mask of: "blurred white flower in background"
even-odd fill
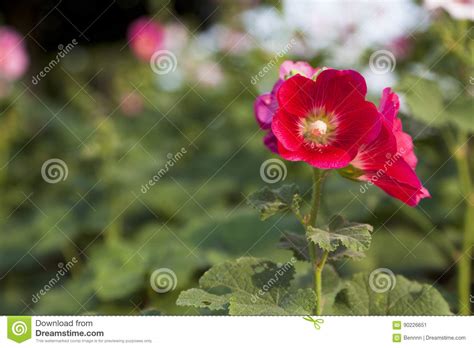
[[[442,8],[448,12],[453,18],[463,20],[461,19],[465,19],[474,20],[474,0],[425,0],[424,3],[427,9],[432,10]]]
[[[378,74],[369,68],[366,68],[360,73],[365,77],[369,94],[372,94],[376,96],[380,93],[381,89],[382,90],[388,86],[392,86],[396,84],[397,80],[397,77],[395,73],[389,71],[383,74]]]
[[[199,35],[199,41],[203,46],[213,53],[222,52],[226,54],[241,55],[246,53],[254,47],[248,34],[239,31],[222,24],[216,24],[204,32]]]
[[[272,53],[278,53],[289,43],[293,35],[293,31],[282,15],[276,8],[267,6],[263,6],[242,12],[242,22],[247,32],[252,36],[254,45],[262,49]],[[299,6],[299,1],[294,3],[295,6]]]
[[[261,47],[270,52],[278,52],[283,47],[294,37],[303,36],[306,50],[306,56],[319,54],[323,50],[328,52],[331,65],[335,67],[354,65],[367,49],[389,45],[396,40],[409,36],[414,32],[426,29],[429,22],[429,14],[411,0],[386,1],[382,0],[361,1],[335,0],[331,1],[311,0],[282,0],[282,12],[272,7],[258,7],[244,12],[242,16],[242,22],[248,33],[253,36]]]
[[[176,54],[182,51],[186,46],[190,40],[188,31],[184,25],[177,23],[170,23],[165,25],[164,45],[168,50],[172,51]]]
[[[322,49],[329,50],[332,66],[346,66],[355,64],[366,49],[385,46],[397,39],[411,35],[415,31],[422,30],[427,27],[429,15],[411,0],[385,1],[381,0],[371,1],[358,1],[336,0],[330,1],[308,0],[293,1],[289,0],[283,0],[283,16],[291,28],[301,31],[306,38],[307,45],[316,53]]]

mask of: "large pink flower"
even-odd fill
[[[298,62],[284,61],[280,67],[279,78],[273,87],[271,92],[260,95],[256,100],[254,104],[254,110],[257,121],[262,129],[268,131],[264,138],[264,143],[273,153],[278,153],[277,145],[277,141],[271,129],[271,124],[278,107],[277,93],[279,88],[285,80],[294,75],[299,74],[311,78],[320,70],[312,67],[308,63],[299,61]]]
[[[323,169],[342,168],[348,165],[356,156],[360,147],[374,140],[380,132],[381,124],[381,117],[375,105],[365,99],[367,88],[364,78],[354,70],[343,70],[327,69],[319,73],[315,81],[300,75],[296,75],[283,82],[277,93],[279,107],[271,123],[271,128],[277,139],[278,153],[284,158],[291,161],[303,161],[315,167]]]
[[[399,100],[397,95],[392,92],[390,88],[386,88],[383,92],[379,110],[383,117],[382,128],[378,136],[373,142],[362,146],[357,156],[350,164],[357,169],[356,174],[359,180],[367,181],[377,186],[390,195],[398,199],[411,206],[416,206],[422,198],[430,197],[429,192],[423,186],[414,171],[417,163],[417,159],[414,153],[412,138],[402,130],[401,120],[397,116],[399,105]]]
[[[134,54],[139,58],[143,60],[149,60],[155,52],[162,48],[165,35],[165,28],[158,23],[147,17],[141,17],[130,24],[128,31],[128,41]]]
[[[29,64],[29,59],[22,37],[14,29],[7,27],[0,27],[0,78],[9,81],[14,81],[21,77],[25,72]]]

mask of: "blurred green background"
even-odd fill
[[[275,248],[283,230],[298,230],[297,222],[288,217],[262,222],[248,205],[246,196],[266,184],[260,176],[261,163],[274,156],[262,144],[263,133],[258,128],[252,113],[255,96],[270,89],[278,75],[278,65],[286,59],[307,60],[314,66],[357,69],[366,77],[371,100],[378,104],[382,88],[390,86],[401,93],[404,129],[413,136],[419,161],[417,173],[433,197],[414,208],[408,208],[373,186],[364,193],[360,185],[332,174],[325,187],[321,221],[340,211],[350,219],[374,225],[373,245],[363,261],[336,264],[337,271],[345,277],[357,271],[386,267],[411,279],[434,284],[457,312],[456,265],[462,252],[462,238],[466,208],[474,205],[472,196],[459,181],[457,161],[473,168],[473,65],[472,20],[454,17],[449,8],[431,8],[428,1],[359,2],[283,1],[134,1],[73,2],[35,1],[0,2],[0,24],[12,27],[23,37],[30,63],[22,78],[0,84],[0,314],[140,314],[152,310],[167,314],[198,314],[197,310],[174,305],[180,291],[194,286],[201,275],[213,264],[243,256],[262,257],[284,262],[292,257],[289,251]],[[166,32],[162,48],[172,52],[177,62],[168,74],[155,73],[149,63],[135,56],[127,40],[127,27],[142,15],[159,24]],[[150,285],[150,275],[159,268],[168,268],[176,274],[175,290],[157,294]],[[310,189],[311,171],[300,163],[287,163],[287,178],[276,185],[296,181],[305,193]],[[46,182],[41,168],[48,159],[62,159],[68,175],[56,183]],[[394,58],[386,72],[374,71],[369,65],[372,53],[381,50],[390,51]],[[74,38],[78,42],[39,83],[32,80]],[[181,150],[183,154],[149,190],[142,189]],[[266,67],[264,75],[256,84],[251,79]],[[44,294],[38,293],[56,279]]]

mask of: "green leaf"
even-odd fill
[[[351,281],[346,281],[344,289],[339,292],[336,297],[335,302],[330,314],[339,315],[448,315],[452,314],[448,304],[437,290],[433,286],[411,281],[400,275],[395,276],[389,273],[374,275],[375,271],[371,273],[359,273],[355,275]]]
[[[232,296],[230,303],[229,315],[234,315],[307,315],[312,313],[315,300],[315,294],[313,290],[308,288],[306,289],[298,289],[292,292],[283,291],[280,296],[269,297],[268,299],[262,298],[255,300],[243,293],[238,293]]]
[[[181,292],[181,293],[177,301],[177,305],[184,306],[192,306],[200,308],[207,308],[211,310],[225,310],[229,303],[230,295],[215,295],[201,289],[194,288]]]
[[[299,208],[301,200],[297,186],[293,184],[289,185],[284,185],[277,189],[272,189],[265,187],[249,196],[250,204],[260,212],[260,216],[263,221],[276,214],[290,210],[297,212],[299,212]]]
[[[133,248],[122,242],[114,242],[104,247],[98,248],[94,248],[91,254],[90,261],[90,266],[92,267],[94,278],[93,284],[97,295],[100,299],[108,301],[120,299],[128,296],[143,286],[143,280],[145,277],[145,266],[143,261]]]
[[[273,262],[249,257],[245,257],[232,262],[228,261],[213,267],[202,276],[199,282],[201,289],[192,289],[181,293],[177,301],[177,305],[190,305],[202,308],[208,308],[213,310],[225,308],[228,304],[229,315],[300,315],[311,314],[313,310],[315,295],[311,289],[294,289],[291,285],[295,270],[293,264],[297,260],[293,259],[286,263],[279,265]]]
[[[337,171],[341,176],[350,180],[356,181],[359,182],[358,178],[364,174],[362,170],[357,168],[352,165],[349,165],[345,167],[337,170]]]
[[[474,118],[473,114],[474,106],[474,100],[472,98],[461,96],[455,100],[451,103],[449,103],[446,109],[446,113],[450,121],[456,126],[466,131],[474,132]]]
[[[407,103],[411,111],[413,116],[419,120],[434,126],[442,124],[448,121],[444,111],[443,100],[443,96],[437,82],[412,75],[407,75],[400,84],[400,89],[405,95]]]
[[[296,259],[303,261],[308,261],[309,259],[308,241],[305,235],[299,234],[294,233],[285,231],[282,235],[278,244],[278,247],[284,249],[292,251]]]
[[[147,308],[142,310],[141,310],[139,314],[142,316],[158,316],[163,314],[158,310],[155,308]]]
[[[357,253],[363,252],[369,248],[371,241],[371,233],[373,230],[372,225],[349,222],[340,216],[334,216],[327,230],[316,228],[309,226],[307,230],[309,239],[317,245],[323,250],[333,252],[338,251],[338,248],[343,247]]]

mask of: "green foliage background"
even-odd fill
[[[122,43],[87,47],[88,65],[78,74],[61,67],[54,70],[35,88],[19,81],[10,97],[0,101],[0,310],[1,314],[139,314],[151,309],[167,314],[209,314],[208,310],[176,306],[176,300],[180,292],[198,286],[198,280],[211,266],[242,257],[259,257],[285,263],[292,257],[292,252],[275,247],[284,231],[302,232],[297,223],[286,215],[270,218],[263,223],[247,203],[247,195],[265,185],[259,174],[261,163],[273,156],[262,145],[262,134],[255,123],[252,106],[258,92],[249,80],[272,56],[256,49],[238,57],[218,52],[215,57],[225,73],[225,82],[217,88],[202,86],[188,80],[181,89],[171,92],[161,89],[147,63],[139,63],[127,50],[121,51]],[[372,246],[361,261],[335,263],[335,269],[343,278],[384,266],[407,278],[434,285],[450,304],[451,310],[457,311],[455,261],[460,247],[467,192],[460,187],[455,163],[443,137],[448,130],[461,128],[471,135],[474,129],[472,101],[472,40],[454,40],[456,23],[445,14],[424,33],[417,34],[415,47],[408,58],[397,63],[397,72],[402,79],[397,91],[405,91],[408,106],[401,114],[406,131],[415,136],[416,152],[419,158],[418,173],[434,198],[422,202],[418,208],[410,209],[373,187],[361,194],[360,185],[332,174],[325,186],[320,220],[323,224],[333,214],[342,211],[349,219],[373,225]],[[41,165],[52,157],[66,161],[69,171],[67,179],[57,184],[48,184],[41,178]],[[165,294],[155,293],[150,285],[150,275],[157,268],[171,268],[177,276],[177,288]],[[310,194],[311,172],[302,164],[286,163],[288,170],[286,181],[297,183],[307,200]],[[118,107],[121,93],[135,91],[144,98],[145,110],[135,117],[127,117]],[[140,190],[166,163],[168,154],[174,154],[186,148],[186,154],[146,194]],[[58,273],[58,263],[65,264],[74,257],[80,261],[36,303],[31,299]],[[430,65],[449,44],[457,45],[436,66],[438,77],[429,80],[413,71],[414,64]],[[265,78],[264,85],[270,86],[278,74],[275,67]],[[448,77],[456,82],[454,87],[439,84],[439,78]],[[304,262],[297,262],[294,267],[303,273],[308,269]],[[310,60],[316,66],[322,62],[323,54]],[[450,105],[451,95],[463,95]],[[465,160],[473,167],[472,155]],[[443,115],[432,122],[433,114]],[[236,10],[229,6],[228,16]],[[473,148],[470,137],[466,146]]]

